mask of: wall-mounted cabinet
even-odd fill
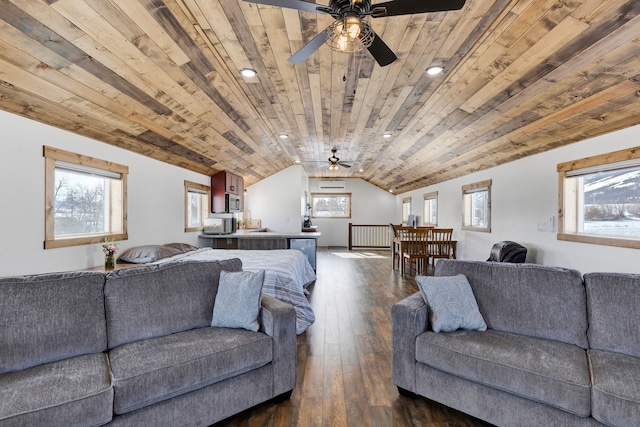
[[[225,212],[243,210],[244,202],[244,181],[242,177],[227,171],[221,171],[211,177],[211,212]],[[239,206],[234,202],[239,198]],[[229,200],[232,202],[230,207],[227,204]],[[230,195],[233,197],[228,197]]]

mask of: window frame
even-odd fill
[[[402,199],[402,203],[401,205],[402,209],[401,216],[401,223],[403,224],[407,224],[409,219],[409,215],[413,214],[412,213],[412,199],[411,197],[407,197]],[[405,205],[409,206],[408,207],[405,211]]]
[[[352,192],[346,192],[344,193],[311,193],[311,218],[326,219],[348,219],[352,218]],[[315,205],[315,197],[348,197],[348,208],[349,210],[348,215],[342,215],[320,216],[316,216],[314,207]]]
[[[106,238],[113,240],[128,240],[127,223],[127,185],[128,167],[123,165],[43,145],[43,155],[45,159],[45,233],[44,248],[48,249],[84,245],[104,242]],[[122,200],[120,200],[122,217],[117,220],[121,225],[121,231],[117,233],[96,233],[75,237],[55,238],[55,183],[56,161],[63,162],[80,167],[86,167],[101,170],[111,174],[119,174],[122,187]],[[114,221],[110,217],[110,222]]]
[[[438,219],[438,191],[423,194],[423,225],[432,226],[437,227]],[[429,201],[435,200],[435,222],[428,221],[431,217],[430,212],[431,214],[431,209]],[[429,212],[427,212],[427,208],[429,205]]]
[[[578,231],[578,213],[582,209],[578,206],[579,200],[577,182],[567,175],[574,171],[585,169],[600,169],[604,171],[618,169],[613,164],[624,162],[640,163],[640,146],[622,150],[557,164],[558,180],[558,227],[557,240],[630,248],[640,249],[640,238],[627,238],[617,235],[612,237],[602,234],[591,234]],[[568,196],[574,197],[567,201]]]
[[[462,230],[491,233],[491,193],[492,179],[488,180],[482,181],[462,186],[462,201],[463,205],[462,214]],[[473,213],[469,211],[467,206],[466,197],[474,193],[480,192],[485,191],[487,192],[486,214],[485,213],[486,226],[482,227],[472,226],[470,219]]]
[[[195,232],[204,230],[204,219],[206,218],[209,211],[209,206],[211,195],[210,186],[197,183],[185,180],[184,183],[184,213],[185,217],[184,230],[186,232]],[[195,227],[190,224],[190,216],[189,218],[190,205],[189,201],[191,193],[203,195],[206,200],[201,200],[200,213],[201,214],[199,226]]]

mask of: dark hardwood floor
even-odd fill
[[[391,305],[418,290],[413,275],[402,277],[399,271],[392,270],[389,251],[351,251],[325,248],[318,251],[317,270],[317,281],[310,289],[310,298],[317,320],[306,332],[298,337],[297,383],[290,400],[278,404],[266,403],[215,425],[220,427],[245,426],[385,426],[406,426],[457,427],[488,426],[488,424],[423,398],[412,399],[399,395],[391,380]]]

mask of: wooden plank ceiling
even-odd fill
[[[292,64],[286,60],[333,21],[331,16],[233,0],[0,0],[0,108],[206,175],[226,168],[244,177],[247,186],[299,162],[311,177],[360,177],[380,187],[400,193],[453,178],[584,139],[640,123],[640,0],[468,0],[463,10],[371,19],[373,28],[400,58],[388,67],[379,67],[367,52],[349,55],[334,52],[324,45],[304,63]],[[329,172],[326,161],[335,146],[338,157],[354,166]],[[434,78],[424,72],[433,64],[444,66],[445,72]],[[247,67],[257,70],[257,77],[243,78],[238,70]]]

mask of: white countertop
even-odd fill
[[[270,239],[287,238],[311,238],[316,239],[321,236],[321,232],[283,232],[273,231],[266,228],[261,228],[259,229],[242,229],[230,234],[216,234],[218,235],[201,234],[197,237],[212,239],[223,239],[234,238],[251,239],[272,238]]]

